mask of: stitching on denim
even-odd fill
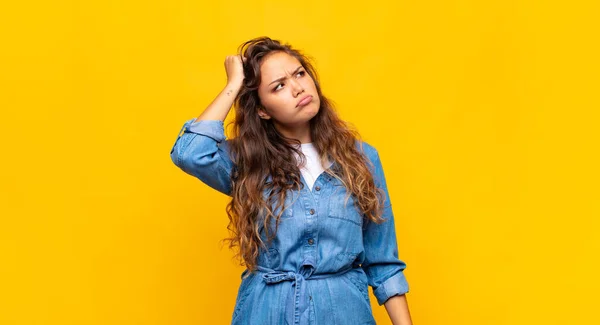
[[[346,205],[342,204],[338,205],[335,200],[330,200],[329,205],[329,210],[328,217],[338,219],[345,220],[353,223],[359,226],[362,226],[364,222],[363,218],[364,219],[363,215],[359,213],[354,203],[354,197],[350,196]],[[355,213],[360,215],[361,220],[357,221],[349,217],[345,217],[338,214],[340,209],[340,205],[346,207],[342,210],[348,209],[351,205],[353,209],[351,215]]]
[[[331,218],[338,219],[350,222],[356,225],[361,226],[361,223],[351,219],[334,215],[330,215],[327,217]]]

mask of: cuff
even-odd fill
[[[185,123],[185,131],[199,134],[207,136],[213,139],[218,142],[222,142],[225,138],[224,131],[224,122],[220,120],[201,120],[193,122],[196,118],[189,120]]]
[[[409,291],[409,286],[403,272],[399,272],[390,278],[385,281],[375,290],[374,289],[374,294],[377,300],[379,305],[384,304],[387,300],[393,296],[405,294]]]

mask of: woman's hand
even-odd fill
[[[233,104],[235,99],[243,84],[244,77],[242,59],[236,55],[228,55],[226,58],[224,63],[227,75],[227,84],[225,87],[209,105],[198,117],[195,121],[204,120],[219,120],[224,121]]]
[[[233,85],[237,87],[241,87],[244,79],[243,65],[242,58],[237,55],[228,55],[226,58],[224,63],[227,75],[227,84]],[[243,60],[245,61],[245,57]]]

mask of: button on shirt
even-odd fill
[[[261,249],[258,258],[258,270],[254,272],[244,271],[241,275],[241,282],[236,299],[231,324],[265,324],[326,325],[375,324],[370,304],[368,286],[372,287],[379,306],[393,296],[408,293],[409,287],[403,271],[407,265],[399,259],[393,214],[382,165],[377,150],[366,142],[357,141],[357,147],[368,159],[376,185],[384,190],[386,197],[382,216],[386,221],[381,224],[367,221],[354,205],[354,199],[351,195],[345,204],[347,191],[339,180],[322,171],[311,182],[301,173],[302,189],[288,192],[275,240],[265,249]],[[223,122],[219,120],[199,120],[191,119],[185,122],[170,152],[173,163],[186,173],[197,178],[210,187],[227,195],[231,195],[231,172],[234,165],[229,155],[229,142],[225,139]]]

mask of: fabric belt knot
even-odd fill
[[[273,271],[273,272],[264,273],[262,276],[263,280],[268,284],[278,283],[284,281],[292,280],[293,281],[298,281],[298,277],[302,275],[300,275],[294,272],[277,272]]]
[[[274,284],[287,281],[291,281],[294,288],[294,294],[287,297],[285,311],[287,324],[292,325],[299,325],[308,324],[308,317],[302,317],[308,308],[310,301],[304,281],[309,280],[326,278],[341,275],[353,269],[351,265],[335,273],[312,274],[312,271],[305,275],[304,274],[291,271],[277,271],[260,266],[258,266],[258,272],[262,273],[262,279],[267,284]]]

